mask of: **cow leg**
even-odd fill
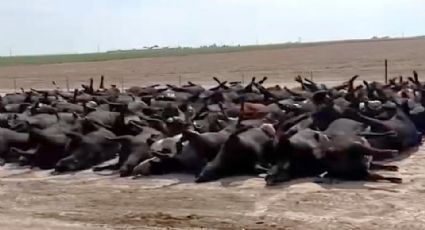
[[[268,173],[266,172],[270,169],[266,167],[265,167],[262,165],[257,163],[254,167],[254,170],[259,174],[264,173]]]
[[[387,177],[377,174],[368,172],[368,174],[365,179],[368,181],[371,181],[376,182],[384,180],[388,181],[392,183],[396,183],[398,184],[402,183],[402,179],[397,177]]]
[[[366,137],[374,137],[391,136],[395,136],[398,134],[394,131],[388,131],[380,133],[376,132],[362,132],[358,133],[359,136]]]
[[[372,156],[374,160],[380,160],[384,159],[393,158],[397,156],[399,152],[398,150],[386,149],[380,149],[369,146],[366,146],[359,143],[356,143],[355,145],[361,153]]]
[[[398,171],[398,166],[392,165],[385,165],[372,162],[371,161],[369,168],[371,170],[379,170],[394,171]]]
[[[377,129],[381,130],[385,132],[390,131],[394,131],[384,123],[381,120],[369,117],[359,113],[358,115],[360,119],[360,121],[371,126],[373,130],[374,128]]]
[[[372,148],[368,150],[371,156],[372,154],[373,160],[380,160],[393,158],[398,156],[399,152],[399,151],[396,150],[384,149],[381,150],[381,149]]]
[[[314,179],[314,183],[323,184],[336,184],[341,183],[339,182],[341,181],[336,178],[331,176],[328,172],[325,172],[321,174]]]
[[[111,170],[118,170],[121,166],[121,165],[118,161],[118,163],[102,166],[93,167],[93,169],[91,170],[96,171]]]
[[[384,149],[379,149],[371,147],[366,147],[367,151],[366,154],[369,155],[373,156],[374,161],[375,160],[379,160],[392,158],[396,157],[399,153],[399,151],[398,150]]]

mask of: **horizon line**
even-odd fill
[[[198,46],[165,46],[161,47],[157,45],[140,47],[127,49],[117,49],[109,50],[98,52],[83,52],[69,53],[65,52],[61,53],[45,53],[35,54],[13,55],[0,55],[0,58],[5,59],[9,58],[30,57],[54,56],[77,55],[103,54],[121,52],[127,52],[131,51],[135,52],[146,51],[156,51],[168,49],[191,49],[212,48],[210,49],[219,48],[226,48],[249,47],[260,47],[286,45],[308,45],[332,43],[347,42],[387,41],[395,40],[412,39],[416,39],[425,38],[425,35],[413,35],[415,36],[400,37],[380,36],[382,37],[375,36],[368,38],[353,38],[329,40],[311,41],[305,42],[297,41],[293,41],[270,43],[261,43],[237,45],[221,44],[215,43]]]

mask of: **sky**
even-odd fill
[[[155,45],[172,47],[181,46],[189,46],[194,47],[213,44],[226,45],[264,44],[292,42],[300,40],[303,42],[314,41],[368,38],[375,36],[389,36],[393,37],[425,35],[425,2],[421,0],[15,0],[0,2],[0,56],[63,53],[79,53],[138,48]]]

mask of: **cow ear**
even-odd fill
[[[83,135],[79,133],[75,132],[71,132],[73,131],[69,132],[65,132],[65,134],[66,136],[74,141],[81,141],[83,139]]]

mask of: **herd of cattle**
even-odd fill
[[[401,178],[383,176],[371,171],[378,170],[398,171],[398,166],[384,164],[378,161],[396,157],[400,152],[420,145],[425,127],[425,87],[414,70],[413,76],[406,79],[402,77],[391,79],[388,84],[364,81],[356,84],[357,75],[340,85],[331,87],[298,77],[294,79],[301,85],[291,89],[277,85],[273,87],[263,87],[266,77],[258,81],[254,78],[247,86],[239,82],[223,82],[216,78],[217,86],[207,89],[191,82],[184,86],[164,85],[153,85],[145,87],[132,87],[122,92],[113,85],[105,89],[103,75],[98,89],[94,89],[92,78],[89,84],[70,92],[63,90],[53,82],[54,90],[31,90],[1,96],[0,115],[0,162],[52,170],[53,175],[91,168],[95,171],[104,170],[117,170],[121,176],[143,176],[178,172],[194,174],[195,182],[206,182],[233,175],[252,175],[265,174],[266,185],[271,185],[296,178],[316,176],[352,180],[385,181],[401,183]],[[118,162],[108,165],[100,164],[118,156]]]

